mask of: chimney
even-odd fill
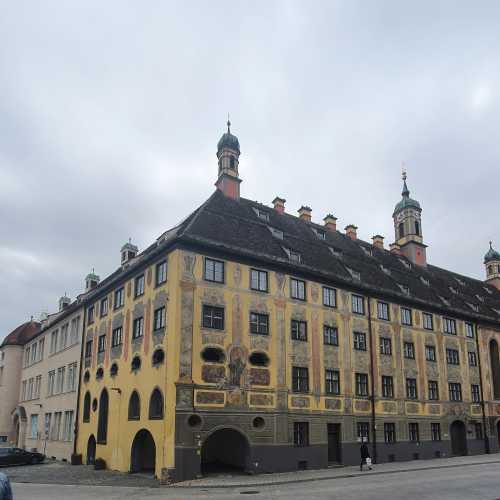
[[[336,230],[336,224],[337,218],[335,217],[331,214],[327,214],[325,218],[323,219],[326,230],[327,229],[333,232],[337,231]]]
[[[67,298],[66,294],[60,298],[59,301],[59,311],[61,311],[70,305],[71,301],[71,300],[68,296]]]
[[[299,216],[300,219],[305,221],[310,222],[311,220],[311,214],[312,210],[310,207],[306,206],[300,206],[302,207],[298,210]]]
[[[347,236],[354,241],[357,239],[357,226],[351,224],[345,227],[346,235]]]
[[[372,237],[373,245],[373,246],[380,249],[384,249],[384,237],[380,235],[375,235]]]
[[[402,255],[401,248],[397,243],[391,243],[389,246],[390,252],[393,254],[398,255]]]
[[[285,211],[285,206],[286,200],[282,198],[278,197],[274,197],[276,198],[272,201],[274,208],[278,213],[283,214]]]

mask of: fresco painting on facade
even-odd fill
[[[334,215],[326,215],[323,226],[313,222],[311,207],[301,206],[298,218],[285,211],[285,200],[277,197],[272,208],[240,197],[240,145],[229,126],[217,145],[218,177],[214,194],[180,224],[164,233],[142,253],[130,241],[121,248],[119,269],[102,281],[92,272],[87,278],[86,293],[46,325],[37,326],[23,343],[0,348],[19,361],[18,387],[11,397],[14,418],[8,413],[8,437],[39,448],[44,428],[49,429],[48,447],[53,432],[72,438],[71,409],[37,413],[26,394],[38,393],[37,371],[30,365],[21,368],[21,359],[34,356],[32,346],[45,338],[44,350],[52,349],[52,334],[79,315],[78,342],[45,360],[40,387],[54,388],[53,396],[43,401],[44,408],[61,393],[71,393],[73,416],[77,421],[76,453],[88,464],[102,458],[108,468],[125,472],[150,472],[165,484],[219,471],[233,470],[255,473],[327,467],[329,463],[358,464],[360,441],[367,441],[374,459],[380,462],[500,451],[500,408],[500,255],[491,246],[484,259],[487,280],[483,282],[432,266],[427,260],[420,203],[411,197],[405,173],[401,198],[393,212],[395,243],[387,250],[379,234],[369,243],[358,239],[356,225],[347,226],[345,234],[337,229]],[[59,391],[71,371],[79,374],[78,406],[76,389]],[[0,436],[5,418],[0,412]],[[61,356],[72,351],[73,361]]]

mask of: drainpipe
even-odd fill
[[[377,463],[377,450],[376,427],[375,391],[374,364],[374,346],[372,326],[371,313],[371,304],[370,297],[367,297],[368,315],[368,321],[370,344],[370,359],[371,381],[372,381],[371,388],[371,423],[373,439],[372,440],[372,453],[373,463]]]
[[[83,309],[82,333],[81,338],[81,346],[80,359],[79,374],[77,390],[77,400],[75,416],[74,432],[73,455],[76,455],[77,447],[77,443],[79,423],[80,397],[81,381],[84,362],[85,337],[86,325],[86,303],[84,300],[82,305]]]
[[[477,324],[474,324],[474,331],[476,339],[476,344],[478,363],[479,372],[480,380],[480,394],[482,413],[484,443],[485,453],[488,454],[490,453],[490,445],[488,435],[488,428],[486,418],[485,406],[483,388],[482,368],[480,350],[478,334],[478,329]]]

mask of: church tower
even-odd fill
[[[493,249],[491,240],[490,243],[490,247],[484,258],[484,262],[486,271],[486,282],[494,286],[500,290],[500,253]]]
[[[405,171],[403,171],[403,184],[402,199],[395,207],[393,217],[395,232],[395,242],[401,248],[401,253],[407,257],[410,261],[417,265],[426,266],[426,245],[423,244],[421,218],[421,207],[419,202],[410,198],[410,192],[407,186],[406,180],[407,176]]]
[[[222,191],[225,195],[234,199],[239,199],[240,195],[240,186],[241,180],[238,173],[239,164],[240,148],[238,138],[230,132],[231,123],[228,119],[227,125],[228,129],[222,136],[217,145],[218,171],[218,178],[215,186]]]

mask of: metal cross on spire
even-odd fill
[[[228,111],[228,119],[227,121],[228,133],[230,133],[230,128],[231,124],[230,119],[230,115]]]

